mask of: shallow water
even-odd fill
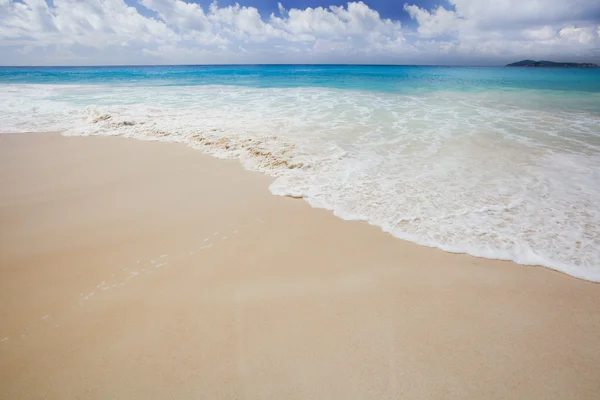
[[[180,141],[217,156],[238,158],[247,167],[277,177],[270,189],[276,194],[304,197],[312,206],[330,209],[342,218],[366,220],[401,238],[455,252],[549,267],[584,279],[600,281],[600,70],[353,66],[224,66],[216,67],[7,68],[0,68],[0,131],[64,130],[68,135],[118,135],[150,140]]]

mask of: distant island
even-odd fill
[[[506,67],[535,67],[558,68],[597,68],[600,66],[598,64],[590,63],[583,63],[561,62],[543,61],[526,60],[515,62],[516,63],[507,64]]]

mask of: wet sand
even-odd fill
[[[401,399],[597,399],[600,392],[600,286],[542,268],[446,253],[399,240],[366,223],[344,221],[301,200],[272,196],[267,189],[271,178],[244,170],[237,162],[214,159],[182,145],[104,137],[68,138],[55,134],[11,134],[0,136],[0,399],[15,399]]]

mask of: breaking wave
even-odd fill
[[[562,92],[559,101],[544,91],[484,91],[477,93],[446,92],[399,94],[316,88],[245,88],[221,86],[167,87],[11,85],[0,99],[0,131],[61,130],[67,135],[107,135],[183,143],[217,157],[238,159],[247,168],[276,177],[270,188],[274,194],[305,198],[312,206],[329,209],[341,218],[367,221],[400,238],[449,251],[548,267],[587,280],[600,281],[600,114],[592,109],[556,107],[569,99]],[[573,101],[599,102],[598,94],[594,93],[574,97]]]

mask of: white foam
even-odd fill
[[[329,209],[342,218],[365,220],[400,238],[450,251],[549,267],[587,280],[600,281],[600,112],[579,109],[576,104],[600,102],[598,94],[579,95],[562,108],[551,102],[550,95],[535,92],[455,93],[420,94],[415,96],[320,89],[270,89],[215,87],[143,87],[12,85],[14,90],[0,95],[0,131],[64,130],[68,135],[115,135],[148,140],[182,142],[218,157],[239,159],[245,167],[277,177],[270,189],[275,194],[305,198],[313,206]]]

